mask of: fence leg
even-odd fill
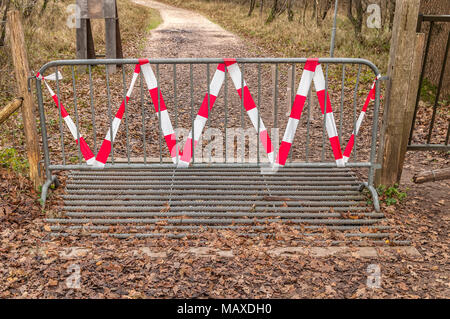
[[[400,181],[411,126],[415,103],[414,99],[417,92],[424,40],[423,34],[416,34],[416,29],[419,11],[420,0],[397,0],[396,5],[388,68],[388,76],[390,80],[386,93],[386,100],[378,156],[378,161],[381,165],[381,169],[377,171],[375,179],[376,184],[392,185]]]
[[[13,10],[8,13],[8,21],[10,36],[12,54],[18,91],[19,96],[23,97],[22,113],[29,166],[29,176],[34,185],[34,189],[38,190],[41,183],[41,179],[38,172],[38,168],[40,156],[39,147],[39,143],[36,125],[36,118],[34,110],[33,96],[28,90],[28,84],[29,68],[22,25],[19,11]]]

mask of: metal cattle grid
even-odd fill
[[[69,60],[49,62],[35,76],[43,144],[46,181],[42,190],[42,201],[46,200],[49,187],[59,182],[53,172],[68,171],[63,218],[47,218],[54,236],[64,236],[75,232],[99,236],[105,233],[117,237],[175,237],[194,236],[203,229],[230,229],[247,236],[268,235],[271,224],[281,222],[299,230],[299,236],[315,236],[327,229],[339,232],[342,239],[356,240],[369,239],[377,243],[392,242],[392,234],[379,208],[378,196],[373,185],[380,102],[380,81],[384,80],[375,65],[364,59],[334,58],[307,59],[303,58],[250,58],[224,59],[173,59]],[[340,95],[329,91],[329,75],[339,73],[341,80],[332,86]],[[111,64],[122,65],[122,72],[110,75],[106,67]],[[200,142],[208,137],[208,142],[216,141],[214,152]],[[54,101],[45,102],[42,83]],[[179,131],[186,122],[189,128],[182,139]],[[100,146],[98,135],[103,128],[107,133]],[[296,92],[295,87],[297,69],[302,72]],[[67,127],[75,141],[64,139]],[[127,85],[127,68],[130,64],[133,68]],[[286,96],[283,86],[290,86],[292,95]],[[283,98],[290,103],[285,117]],[[364,76],[372,79],[369,85],[360,81]],[[361,109],[358,100],[359,95],[366,97]],[[292,83],[286,83],[287,72],[292,73]],[[230,145],[228,135],[235,128],[234,135]],[[337,95],[339,100],[333,112],[332,105]],[[279,127],[284,135],[279,144]],[[211,66],[217,68],[211,79]],[[114,116],[114,102],[119,105]],[[363,126],[366,133],[358,135]],[[346,89],[349,81],[354,87]],[[368,119],[362,122],[367,111]]]

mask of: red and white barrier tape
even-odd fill
[[[61,74],[58,70],[58,73],[53,73],[46,77],[44,77],[39,73],[36,74],[36,78],[41,79],[44,83],[53,99],[57,107],[60,111],[61,115],[70,131],[77,144],[79,143],[80,150],[85,160],[88,165],[94,165],[95,161],[94,155],[79,131],[78,131],[77,127],[69,115],[62,103],[60,103],[57,96],[48,84],[46,80],[50,80],[54,81],[58,79],[63,79]]]
[[[224,59],[225,64],[235,87],[241,99],[243,99],[243,105],[255,129],[259,135],[260,140],[265,150],[268,157],[270,163],[273,163],[274,159],[273,149],[274,149],[270,138],[262,119],[259,114],[258,109],[253,99],[245,80],[242,79],[242,74],[240,69],[235,59]],[[259,120],[259,133],[258,130],[258,118]],[[242,91],[242,82],[244,86]]]
[[[155,109],[155,113],[158,118],[161,117],[160,121],[161,125],[162,132],[170,153],[173,163],[177,164],[177,143],[175,133],[171,123],[169,115],[162,95],[161,90],[158,90],[158,85],[157,80],[150,65],[149,60],[145,59],[140,59],[140,67],[149,91]],[[159,111],[158,108],[158,95],[159,97]]]
[[[209,114],[213,107],[217,97],[223,84],[225,77],[225,64],[219,64],[209,86],[209,111],[208,108],[208,93],[206,93],[196,117],[193,124],[194,136],[193,135],[192,128],[189,134],[182,151],[180,151],[180,160],[178,164],[178,167],[184,168],[189,166],[193,153],[207,121],[209,116]]]
[[[341,167],[345,166],[334,117],[328,92],[327,93],[326,111],[325,108],[325,80],[322,68],[317,59],[308,59],[305,65],[297,92],[289,118],[283,139],[280,146],[275,164],[277,166],[284,166],[287,159],[304,106],[312,80],[314,83],[322,114],[325,116],[325,122],[327,131],[337,166]]]
[[[112,144],[114,141],[120,125],[122,119],[125,111],[125,107],[129,101],[137,79],[140,72],[140,66],[141,65],[137,64],[134,71],[131,83],[125,97],[120,106],[116,114],[114,119],[111,124],[111,127],[108,131],[97,154],[96,159],[95,166],[104,167],[111,152]]]
[[[378,75],[376,80],[374,81],[366,99],[361,112],[356,123],[355,128],[353,131],[348,143],[347,144],[345,148],[343,156],[344,162],[345,163],[347,163],[351,154],[352,150],[354,146],[355,138],[358,135],[360,127],[362,123],[366,113],[369,104],[371,100],[375,100],[375,88],[376,82],[381,76],[382,75]]]
[[[259,115],[258,110],[246,83],[242,78],[242,73],[235,59],[224,59],[224,64],[219,64],[210,84],[210,93],[209,98],[211,110],[223,84],[227,70],[230,76],[238,94],[243,101],[243,105],[255,129],[258,130],[258,118],[259,120],[259,134],[261,142],[266,152],[270,162],[273,163],[273,147],[265,126]],[[209,115],[208,106],[208,96],[207,92],[194,122],[194,131],[195,135],[192,140],[192,129],[184,146],[183,150],[180,154],[180,162],[178,163],[178,167],[188,167],[191,160],[193,152],[198,142]],[[244,84],[244,89],[242,89],[242,81]],[[244,93],[242,97],[242,92],[243,90]]]

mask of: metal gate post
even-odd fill
[[[51,172],[49,168],[50,164],[48,144],[47,135],[45,113],[45,109],[44,111],[42,92],[41,79],[35,77],[36,90],[37,96],[41,130],[43,146],[44,158],[44,164],[46,180],[42,186],[41,193],[41,204],[44,205],[46,200],[49,187],[54,183],[56,187],[58,183],[56,176],[52,176]]]

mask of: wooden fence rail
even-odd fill
[[[15,111],[21,107],[23,102],[23,98],[15,98],[13,101],[8,104],[4,108],[0,109],[0,124],[1,124],[9,118]]]

